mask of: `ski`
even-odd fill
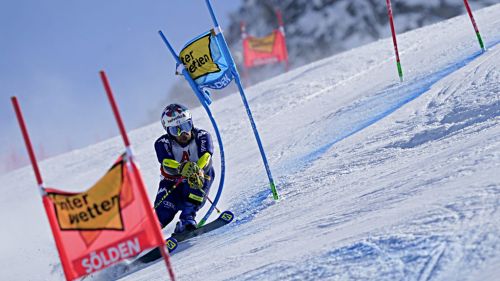
[[[139,263],[148,263],[156,260],[161,258],[161,253],[159,249],[160,248],[155,248],[147,253],[140,257],[131,264],[133,265]],[[178,241],[174,238],[170,237],[165,240],[165,244],[169,253],[170,253],[176,249],[178,245]]]
[[[174,238],[177,242],[181,242],[194,237],[198,236],[216,229],[221,227],[229,223],[233,220],[234,216],[232,212],[228,211],[223,211],[217,219],[192,231],[187,231],[180,233],[173,233],[170,238]]]
[[[167,238],[165,241],[169,253],[172,253],[177,247],[179,243],[219,228],[230,223],[234,218],[234,214],[229,211],[225,211],[220,214],[218,218],[211,222],[193,230],[180,233],[173,233],[171,237]],[[134,264],[141,263],[149,263],[156,260],[161,258],[161,254],[159,249],[155,248],[149,252],[139,258],[133,262]]]
[[[142,269],[148,266],[148,263],[158,260],[162,258],[161,253],[158,247],[151,250],[142,256],[134,260],[127,260],[120,263],[110,268],[107,268],[99,272],[94,273],[95,276],[90,279],[95,278],[99,280],[115,280],[120,279],[126,276]],[[165,240],[165,244],[169,253],[176,249],[179,243],[174,238],[170,237]],[[87,275],[81,279],[81,281],[88,279],[86,278],[93,275]]]

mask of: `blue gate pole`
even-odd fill
[[[224,151],[223,147],[222,140],[218,127],[212,114],[203,96],[199,91],[199,89],[189,74],[186,68],[183,68],[182,72],[185,78],[188,82],[198,98],[208,115],[216,133],[217,138],[219,145],[221,160],[221,178],[219,183],[219,187],[216,195],[211,206],[205,215],[202,219],[198,224],[198,227],[203,226],[215,208],[221,195],[223,188],[225,176],[225,160]],[[160,30],[159,33],[164,42],[174,58],[177,64],[183,66],[178,56],[169,42],[163,33]]]
[[[274,200],[278,200],[279,198],[276,188],[267,159],[257,128],[255,123],[241,83],[240,77],[235,64],[224,37],[221,29],[219,25],[213,9],[211,5],[210,0],[205,0],[210,13],[213,22],[215,26],[215,31],[218,38],[222,43],[222,50],[226,58],[230,58],[230,64],[231,70],[236,81],[239,91],[241,97],[251,124],[264,164],[265,168],[269,181]]]

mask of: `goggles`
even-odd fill
[[[177,126],[174,126],[168,127],[168,133],[173,136],[180,136],[183,132],[188,133],[192,130],[193,126],[193,124],[191,120],[188,120],[188,121],[181,124]]]

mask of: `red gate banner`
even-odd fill
[[[120,157],[118,160],[98,182],[87,190],[80,193],[70,193],[50,188],[45,189],[47,196],[43,197],[49,220],[59,239],[61,260],[66,274],[71,280],[103,269],[124,259],[130,258],[147,249],[163,245],[163,241],[158,239],[156,221],[151,221],[146,213],[151,207],[148,201],[143,200],[139,189],[144,188],[141,181],[134,172],[136,168],[134,161],[127,161],[125,157]]]
[[[288,58],[286,47],[285,38],[283,34],[280,30],[275,30],[270,34],[263,37],[259,37],[247,36],[243,39],[243,43],[244,61],[245,67],[249,68],[261,65],[266,64],[285,61],[286,62]]]

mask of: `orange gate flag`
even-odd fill
[[[139,189],[144,187],[142,182],[134,171],[137,167],[133,161],[128,161],[126,156],[121,156],[102,178],[94,185],[84,192],[78,193],[70,193],[50,188],[44,189],[47,196],[43,196],[43,200],[51,226],[57,233],[54,237],[59,240],[61,261],[66,275],[72,280],[103,269],[124,259],[133,257],[147,249],[163,245],[164,241],[158,239],[156,221],[151,221],[145,211],[151,208],[150,203],[142,199]]]
[[[245,67],[249,68],[265,64],[287,61],[288,57],[286,47],[285,38],[283,34],[280,30],[274,30],[272,33],[266,36],[262,37],[245,36],[243,40],[244,63]]]

